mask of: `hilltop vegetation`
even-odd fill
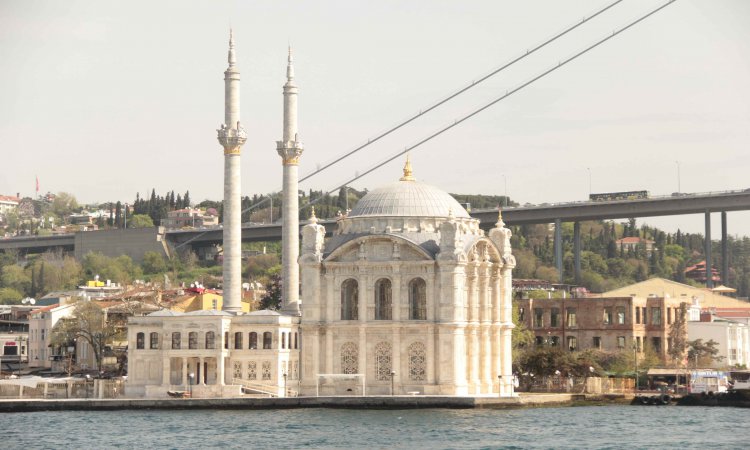
[[[622,222],[592,221],[581,223],[581,284],[593,292],[601,292],[657,276],[685,283],[696,283],[685,279],[684,272],[687,267],[704,260],[704,238],[701,234],[669,233],[644,225],[639,226],[634,219]],[[53,290],[70,289],[98,274],[101,278],[123,283],[138,279],[163,283],[165,274],[172,283],[199,281],[207,286],[217,287],[221,281],[221,267],[210,261],[200,261],[190,252],[184,252],[167,261],[158,254],[148,254],[142,265],[136,264],[128,257],[108,258],[101,255],[89,255],[81,262],[54,254],[37,255],[21,266],[13,254],[0,254],[0,302],[17,301],[26,296],[39,296]],[[560,276],[554,266],[553,229],[548,224],[512,226],[513,236],[512,243],[517,262],[514,278],[536,278],[557,282]],[[317,218],[331,218],[353,207],[368,191],[344,187],[334,195],[319,191],[300,191],[300,220],[310,217],[311,209],[304,205],[314,205]],[[246,257],[244,274],[246,280],[269,284],[280,270],[279,242],[243,244],[244,250],[260,254]],[[153,190],[149,199],[143,199],[137,196],[132,206],[134,215],[158,225],[170,210],[191,206],[189,191],[182,195],[170,191],[162,197]],[[747,297],[750,293],[750,238],[729,236],[730,278],[725,284],[738,289],[738,296]],[[273,193],[272,200],[258,194],[242,198],[243,222],[267,223],[281,220],[282,204],[281,193]],[[563,281],[575,285],[573,250],[573,223],[562,223]],[[472,209],[493,208],[499,205],[518,205],[505,196],[452,194],[459,203],[471,205]],[[61,215],[81,208],[70,195],[60,195],[55,210]],[[653,241],[653,250],[649,251],[643,243],[631,248],[619,247],[615,241],[625,237],[637,237]],[[207,200],[193,206],[216,209],[221,216],[224,202]],[[102,227],[116,227],[122,223],[122,215],[114,212]],[[722,259],[719,242],[713,242],[714,268],[720,267]],[[122,203],[112,203],[116,212],[122,212]]]

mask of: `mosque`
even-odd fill
[[[228,64],[225,74],[225,119],[217,134],[224,151],[224,301],[222,309],[184,313],[164,310],[129,319],[129,375],[125,391],[128,396],[165,397],[168,391],[191,390],[193,397],[233,397],[247,391],[281,396],[296,395],[512,395],[511,334],[512,330],[511,273],[516,263],[511,253],[510,233],[499,216],[495,227],[486,234],[460,204],[447,193],[416,180],[408,157],[400,180],[367,193],[348,214],[339,217],[336,231],[328,240],[314,213],[300,231],[298,216],[298,164],[303,151],[297,128],[297,95],[291,50],[283,89],[284,109],[282,140],[276,143],[283,170],[282,309],[242,312],[241,293],[240,155],[247,136],[240,122],[239,94],[240,74],[236,66],[234,39],[230,32]]]

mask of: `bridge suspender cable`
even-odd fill
[[[506,91],[506,93],[483,106],[456,120],[451,124],[437,131],[429,136],[397,153],[354,177],[326,193],[330,194],[368,174],[412,150],[420,146],[469,119],[499,102],[567,64],[634,26],[654,14],[675,2],[677,0],[669,0],[668,2],[651,11],[625,26],[577,53],[535,77],[513,89]],[[299,209],[313,205],[320,200],[320,198],[303,206]]]
[[[325,193],[330,194],[376,170],[386,164],[440,135],[506,98],[581,56],[639,23],[647,18],[663,9],[677,0],[669,0],[664,4],[642,16],[620,29],[615,31],[611,34],[554,66],[546,71],[513,89],[508,91],[503,95],[457,120],[429,136],[398,153],[381,162]],[[263,200],[243,210],[243,213],[253,209],[267,201]],[[301,206],[300,210],[318,203],[323,197]],[[200,234],[177,246],[177,248],[187,244],[201,236]],[[598,15],[623,0],[619,0],[595,14]],[[570,28],[546,43],[551,42],[558,37],[574,28]],[[454,97],[455,95],[440,103],[435,105],[435,107]],[[496,73],[509,65],[507,65],[495,72]],[[490,75],[482,79],[482,81],[486,80]],[[315,174],[314,173],[304,179],[306,179]],[[534,49],[538,50],[541,46]],[[415,115],[409,122],[415,118]],[[329,163],[326,167],[330,167]]]
[[[369,146],[435,109],[460,95],[529,56],[605,12],[625,0],[617,0],[597,11],[591,15],[586,17],[557,34],[496,69],[446,97],[421,110],[416,114],[401,122],[382,133],[370,139],[365,143],[344,154],[337,157],[332,161],[323,165],[314,171],[300,178],[300,182],[305,181]],[[268,202],[268,196],[258,202],[241,211],[243,213],[256,208]]]
[[[373,138],[368,139],[367,142],[352,150],[340,156],[309,174],[302,177],[299,181],[302,182],[312,177],[374,143],[442,105],[460,95],[520,61],[570,32],[613,7],[622,2],[624,0],[617,0],[588,17],[585,17],[580,21],[521,55],[489,73],[476,80],[452,94],[421,110],[416,114],[403,121],[384,132]]]

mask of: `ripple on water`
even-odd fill
[[[623,449],[680,448],[690,449],[719,448],[745,448],[749,433],[737,424],[750,422],[750,410],[729,408],[677,407],[603,406],[599,407],[543,408],[511,410],[356,410],[318,409],[268,410],[145,410],[98,412],[52,412],[0,414],[3,434],[1,448],[74,448],[78,449],[103,448],[180,449],[187,448],[428,448],[460,449],[475,448],[500,449]]]

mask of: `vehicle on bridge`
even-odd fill
[[[589,194],[589,201],[615,201],[624,200],[649,199],[649,192],[644,190],[641,191],[629,191],[621,192],[603,193]]]

